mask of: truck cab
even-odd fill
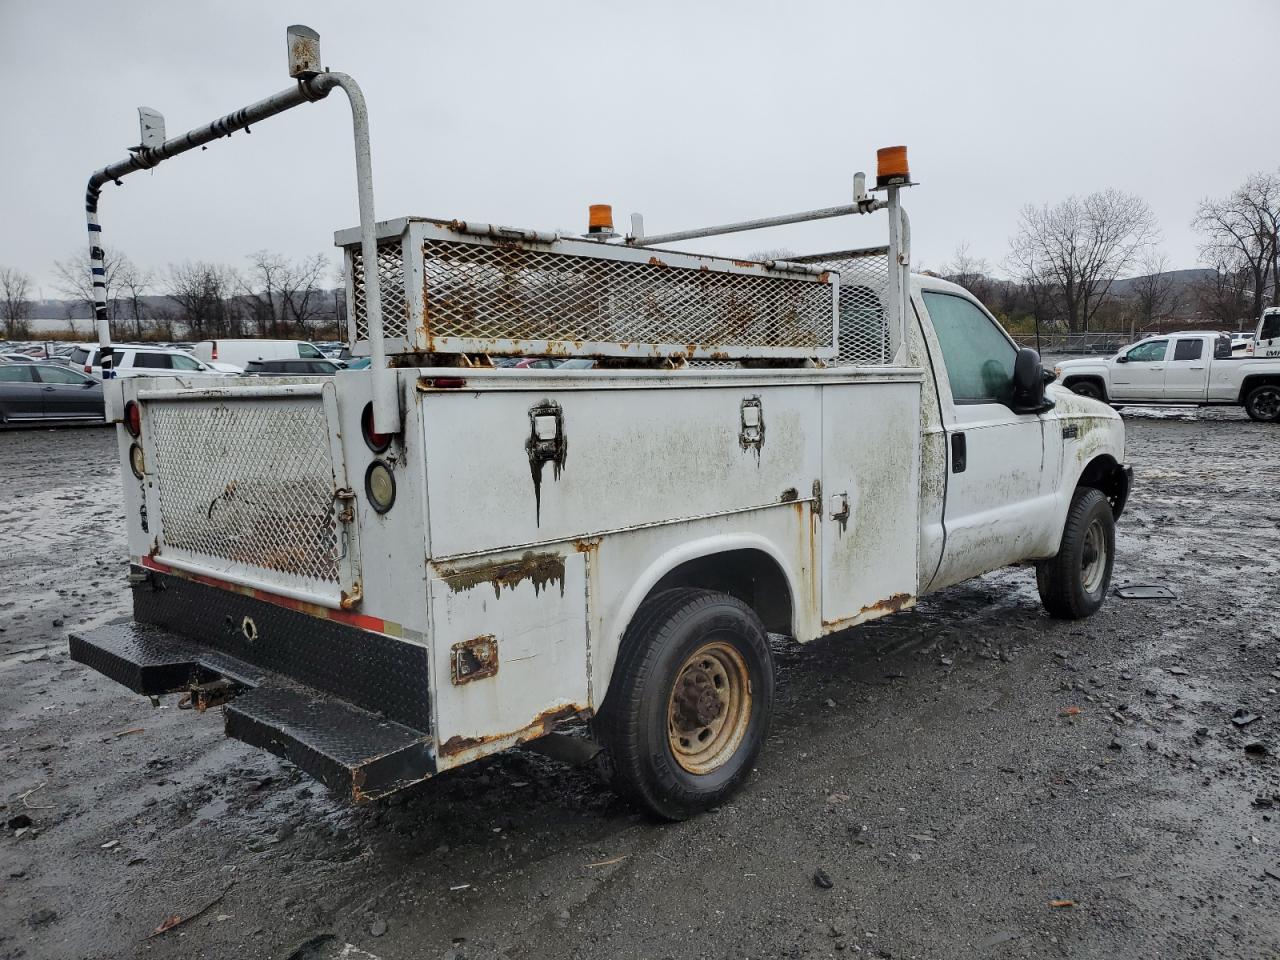
[[[1256,334],[1253,341],[1252,355],[1257,358],[1280,358],[1280,307],[1269,307],[1264,310],[1259,322]]]

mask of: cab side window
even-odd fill
[[[198,361],[192,358],[179,354],[169,355],[169,359],[173,369],[184,370],[199,370],[204,369],[203,365]]]
[[[1012,399],[1012,378],[1017,351],[1005,334],[989,316],[967,299],[951,294],[924,292],[923,298],[941,348],[954,402],[961,404],[988,403],[1009,404]]]
[[[1175,342],[1175,351],[1172,359],[1176,361],[1188,361],[1201,359],[1203,352],[1203,339],[1180,339]]]
[[[172,369],[169,355],[165,354],[139,351],[134,356],[132,367],[138,368],[159,369]]]
[[[1164,360],[1167,349],[1168,340],[1163,339],[1146,342],[1136,346],[1127,352],[1126,357],[1129,362],[1151,362]]]
[[[0,365],[0,382],[34,383],[35,379],[34,371],[30,366],[23,364]]]

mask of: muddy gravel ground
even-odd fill
[[[113,434],[105,428],[0,434],[0,744],[5,828],[0,834],[0,958],[539,957],[574,958],[919,957],[1280,957],[1280,428],[1250,423],[1236,412],[1161,411],[1126,416],[1138,486],[1119,533],[1116,582],[1167,584],[1177,600],[1110,600],[1088,622],[1053,622],[1041,612],[1030,569],[1006,570],[925,599],[916,610],[802,648],[779,641],[779,701],[774,731],[747,787],[732,803],[688,823],[661,826],[617,799],[588,775],[527,752],[511,752],[362,808],[346,807],[282,761],[222,737],[218,715],[178,712],[173,698],[158,708],[67,659],[65,633],[128,612]],[[191,918],[158,936],[152,933],[173,916]]]

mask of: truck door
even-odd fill
[[[1172,352],[1165,365],[1164,397],[1171,400],[1205,400],[1208,382],[1208,358],[1206,354],[1206,338],[1202,336],[1174,337]]]
[[[939,381],[947,439],[948,472],[944,513],[945,543],[941,565],[928,588],[936,589],[1035,555],[1052,524],[1056,473],[1046,470],[1046,459],[1056,463],[1056,456],[1046,457],[1044,416],[1014,413],[1009,407],[1012,397],[1012,375],[1017,348],[989,314],[968,298],[952,293],[925,291],[922,295],[941,354],[941,364],[931,346]]]
[[[1116,399],[1143,399],[1158,400],[1163,399],[1166,361],[1170,341],[1164,337],[1139,343],[1117,357],[1112,366],[1110,396]]]
[[[43,398],[42,385],[36,381],[35,373],[30,364],[16,363],[0,366],[0,419],[32,419],[40,417],[43,411]]]

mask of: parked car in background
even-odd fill
[[[231,376],[242,372],[236,367],[217,369],[181,350],[158,346],[125,344],[113,346],[113,369],[118,377],[151,376]],[[99,346],[95,344],[77,344],[70,354],[70,362],[73,368],[100,378],[102,375]]]
[[[576,370],[592,369],[596,366],[594,358],[570,358],[560,363],[556,368],[562,370]]]
[[[244,376],[333,376],[340,368],[338,364],[328,359],[295,359],[252,360],[248,362],[244,371]]]
[[[105,413],[102,385],[97,379],[59,364],[34,362],[0,365],[0,423],[10,425],[25,422],[51,420],[104,421]]]
[[[209,364],[220,363],[234,365],[245,370],[251,360],[325,360],[325,354],[309,341],[273,339],[222,339],[201,341],[195,344],[191,351],[195,357]]]
[[[1190,406],[1219,405],[1242,405],[1251,419],[1263,422],[1280,422],[1280,356],[1265,358],[1233,355],[1230,336],[1221,332],[1185,332],[1146,338],[1111,357],[1065,360],[1053,368],[1056,379],[1076,393],[1117,405],[1142,404]]]
[[[0,353],[0,363],[27,363],[34,362],[34,358],[24,353],[14,351],[12,352]]]

